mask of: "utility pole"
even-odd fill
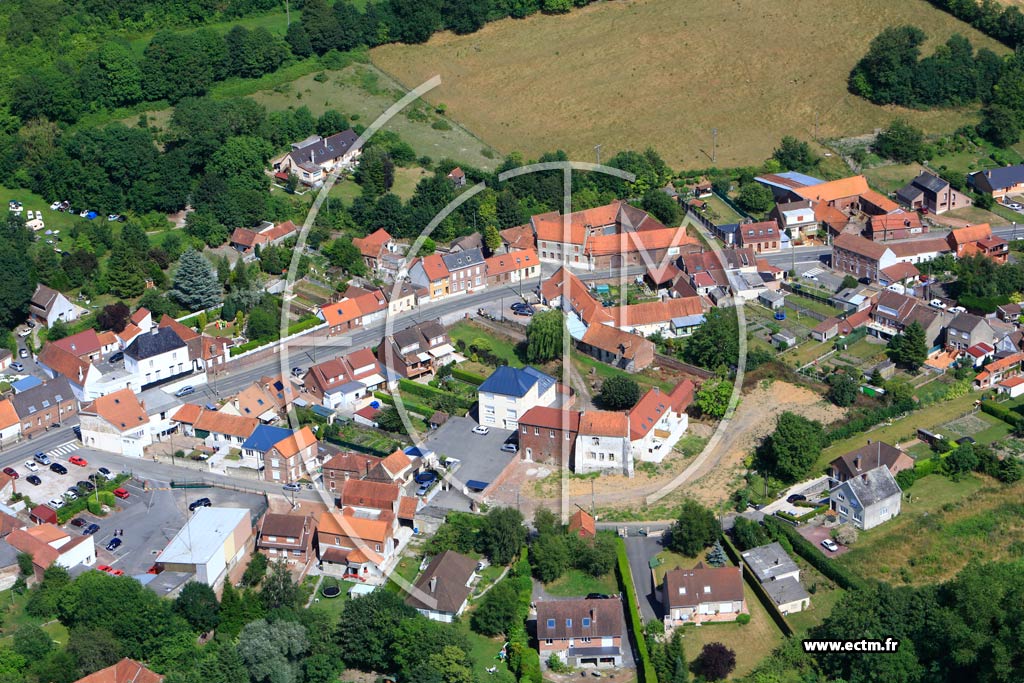
[[[602,144],[598,144],[596,145],[595,145],[594,149],[596,153],[596,161],[597,165],[601,165],[601,156],[600,158]]]
[[[289,0],[285,0],[286,10],[286,27],[290,27],[290,4]]]
[[[814,140],[817,141],[818,137],[818,124],[819,116],[818,111],[815,111],[814,135]]]
[[[718,132],[717,128],[713,128],[712,131],[713,137],[713,141],[712,160],[713,164],[716,163],[717,151],[717,138]]]

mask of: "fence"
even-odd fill
[[[700,367],[689,364],[675,358],[658,353],[655,353],[655,362],[660,366],[692,374],[703,379],[707,379],[713,377],[715,373]]]

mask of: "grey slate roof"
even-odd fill
[[[290,153],[292,160],[308,170],[312,170],[315,165],[325,161],[338,159],[346,154],[357,141],[358,137],[354,130],[350,129],[294,149]]]
[[[799,570],[797,566],[777,541],[769,544],[757,547],[741,553],[743,557],[754,572],[759,582],[763,583],[775,581],[775,577]]]
[[[418,609],[432,610],[441,612],[456,613],[467,599],[470,592],[469,582],[477,566],[477,561],[459,553],[449,550],[434,557],[424,572],[415,583],[416,590],[409,593],[406,599],[406,603]],[[431,591],[431,579],[436,580]]]
[[[950,322],[949,327],[959,330],[972,331],[981,325],[985,324],[985,320],[978,316],[968,313],[960,313]]]
[[[442,260],[450,273],[466,268],[474,266],[482,266],[485,260],[481,249],[477,248],[467,250],[449,254],[445,254],[441,256]]]
[[[1003,188],[1010,187],[1016,184],[1024,182],[1024,165],[1015,165],[976,172],[971,174],[976,186],[978,185],[981,178],[985,178],[982,184],[997,190]]]
[[[60,376],[45,383],[28,390],[15,394],[10,399],[19,418],[23,419],[57,405],[62,402],[74,399],[74,395],[69,382],[64,376]]]
[[[778,606],[810,597],[806,590],[802,587],[798,580],[792,577],[787,577],[776,581],[771,581],[762,584],[765,589]]]
[[[900,495],[902,491],[895,479],[886,466],[875,468],[860,476],[852,478],[840,486],[848,486],[858,502],[865,508],[894,495]]]
[[[137,360],[144,360],[180,348],[186,348],[186,344],[171,327],[154,328],[153,332],[139,335],[124,351],[125,355],[129,356]]]

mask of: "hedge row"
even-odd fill
[[[784,511],[780,510],[775,513],[779,517],[795,523],[801,523],[809,520],[829,509],[828,506],[818,506],[808,512],[798,516],[792,515]]]
[[[750,586],[771,617],[786,636],[793,636],[795,632],[791,625],[786,621],[785,617],[780,611],[775,602],[760,583],[752,570],[748,567],[742,572],[745,580]],[[744,566],[745,564],[740,552],[733,544],[728,535],[722,533],[721,540],[723,547],[728,555],[737,566]]]
[[[1002,404],[990,400],[981,402],[981,410],[986,413],[1003,421],[1015,428],[1020,427],[1024,418],[1019,414]]]
[[[825,576],[834,581],[841,587],[847,590],[858,590],[866,587],[866,582],[845,568],[829,559],[810,542],[801,535],[791,525],[767,515],[762,522],[774,538],[786,537],[795,552],[803,558]]]
[[[112,507],[117,504],[112,492],[130,477],[126,474],[118,474],[114,480],[104,481],[98,486],[99,495],[95,492],[90,493],[87,497],[80,497],[63,506],[57,511],[58,523],[63,524],[68,520],[85,510],[89,509],[90,501],[95,502],[98,496],[102,504]],[[99,516],[94,505],[90,511]]]
[[[400,389],[410,394],[424,398],[431,399],[454,398],[462,409],[469,410],[475,401],[469,400],[461,399],[451,392],[445,391],[428,385],[422,384],[406,379],[399,380]]]
[[[509,646],[508,666],[520,683],[543,683],[539,651],[530,646],[525,624],[529,614],[532,592],[532,582],[528,557],[528,550],[525,546],[520,557],[513,566],[509,576],[504,581],[515,582],[519,596],[517,607],[517,618],[514,625],[508,634]]]
[[[478,386],[482,384],[486,378],[456,367],[452,367],[452,376],[464,382]]]
[[[646,642],[643,636],[644,630],[640,615],[639,606],[626,552],[624,540],[619,536],[616,540],[617,568],[617,576],[620,588],[627,601],[626,609],[629,622],[628,627],[630,638],[641,664],[637,667],[639,683],[658,683],[656,671],[651,661]]]

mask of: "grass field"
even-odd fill
[[[935,473],[918,481],[908,492],[913,498],[913,503],[904,500],[900,516],[883,525],[863,533],[854,546],[837,560],[865,578],[876,578],[894,583],[935,583],[951,578],[969,561],[998,561],[1020,556],[1024,544],[1024,481],[1005,487],[978,475],[970,475],[957,483]]]
[[[559,16],[538,15],[496,22],[471,35],[437,34],[424,46],[385,45],[371,51],[373,62],[411,88],[438,73],[443,84],[426,98],[432,103],[446,103],[450,115],[503,152],[518,150],[534,158],[544,152],[562,148],[575,158],[590,160],[599,142],[605,159],[620,150],[654,146],[672,166],[708,166],[712,158],[712,128],[718,128],[716,166],[724,167],[760,163],[785,134],[811,138],[817,118],[819,138],[869,133],[901,114],[928,132],[950,131],[977,118],[977,110],[909,111],[873,105],[846,92],[846,81],[851,68],[864,54],[871,39],[887,26],[914,24],[930,35],[924,53],[956,31],[965,35],[975,44],[1006,55],[1008,49],[922,0],[859,0],[847,3],[823,3],[810,0],[763,0],[757,4],[639,0],[632,2],[600,3]],[[799,40],[774,40],[770,36],[799,36]]]
[[[613,572],[600,577],[595,577],[576,569],[570,569],[560,578],[544,586],[545,591],[555,596],[562,597],[584,597],[591,593],[613,594],[618,592],[617,582]]]
[[[468,322],[461,321],[455,324],[448,331],[449,335],[453,342],[461,340],[468,346],[476,339],[486,339],[490,344],[492,353],[507,364],[514,367],[522,367],[524,364],[517,354],[516,349],[516,343],[506,338],[497,336],[488,330]]]
[[[732,674],[732,678],[739,678],[749,673],[759,662],[770,654],[784,639],[783,635],[748,585],[744,583],[745,600],[752,620],[744,626],[735,622],[717,623],[710,623],[699,626],[683,626],[685,652],[691,663],[699,654],[704,645],[713,642],[721,642],[736,653],[736,667]]]
[[[355,64],[341,70],[318,71],[327,77],[326,81],[318,83],[316,74],[308,73],[271,89],[256,92],[250,96],[271,110],[295,108],[306,105],[316,117],[328,109],[336,109],[350,116],[357,115],[356,122],[367,125],[406,94],[403,87],[371,65]],[[431,127],[440,118],[422,103],[413,109],[408,108],[390,120],[382,129],[394,131],[413,147],[418,156],[428,156],[435,160],[446,157],[481,168],[492,168],[496,161],[482,154],[488,146],[450,120],[450,130],[441,130]],[[410,118],[409,111],[417,112]]]

